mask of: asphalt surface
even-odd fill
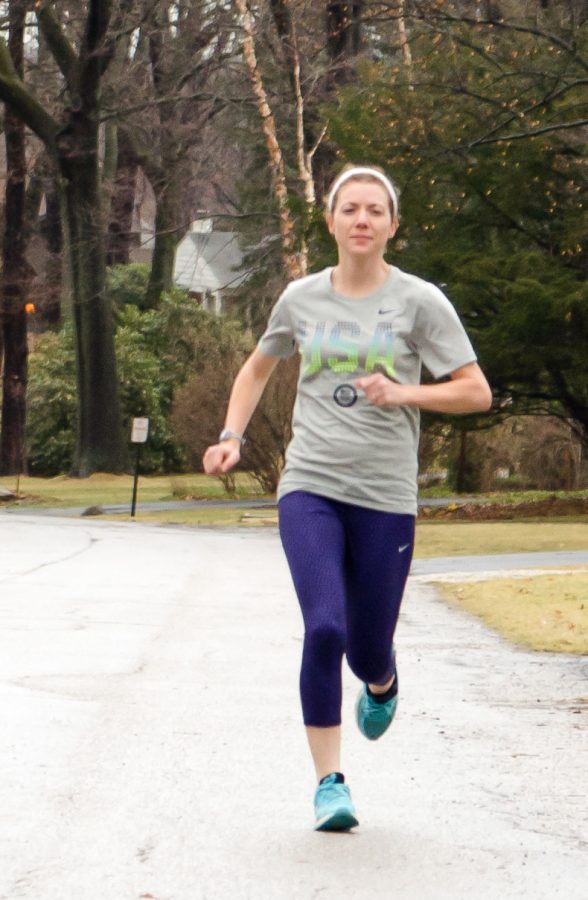
[[[533,552],[510,554],[497,554],[490,556],[474,556],[444,557],[429,559],[418,559],[413,561],[411,572],[415,579],[423,576],[426,581],[436,578],[443,580],[461,580],[464,575],[474,575],[478,578],[492,578],[499,574],[509,575],[514,571],[521,573],[546,569],[565,569],[571,567],[588,567],[588,548],[584,550],[571,550],[547,552]]]
[[[276,509],[276,502],[271,500],[180,500],[178,501],[158,501],[137,503],[135,512],[158,511],[169,511],[198,508],[232,508],[255,509]],[[0,514],[30,516],[31,514],[46,517],[80,517],[89,509],[94,508],[86,506],[61,508],[32,508],[25,505],[21,506],[10,505],[0,510]],[[99,505],[100,512],[107,515],[129,515],[131,511],[131,502],[123,504]]]
[[[427,580],[440,573],[416,571],[409,581],[397,637],[401,696],[398,715],[391,731],[376,744],[362,739],[351,721],[357,683],[345,668],[344,765],[361,826],[346,836],[312,831],[313,774],[298,711],[297,683],[302,626],[276,530],[192,530],[99,521],[6,515],[0,517],[0,896],[4,900],[225,900],[366,900],[379,897],[401,900],[548,900],[586,900],[588,879],[586,816],[586,659],[556,654],[536,654],[511,646],[467,614],[446,607]]]
[[[245,500],[203,499],[189,500],[147,501],[143,502],[137,501],[136,506],[136,512],[159,511],[170,511],[201,508],[277,509],[275,499]],[[51,517],[59,516],[76,517],[84,515],[88,509],[100,509],[100,514],[113,515],[128,515],[131,511],[132,502],[120,504],[106,504],[96,507],[78,506],[74,507],[44,508],[36,508],[26,505],[20,505],[8,504],[0,508],[0,514],[17,515],[37,515]],[[460,504],[481,502],[476,498],[461,497],[457,498],[447,497],[443,498],[418,499],[418,506],[429,507],[445,507],[454,503]]]

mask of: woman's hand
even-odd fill
[[[214,475],[220,475],[225,474],[237,465],[240,459],[240,445],[238,441],[233,439],[229,439],[219,443],[209,446],[203,456],[203,466],[205,474]]]
[[[485,412],[490,409],[492,402],[492,392],[479,366],[475,363],[469,363],[449,374],[449,380],[430,384],[401,384],[384,376],[380,373],[363,377],[355,381],[355,385],[364,392],[369,403],[381,407],[411,406],[423,410],[451,414],[467,414]]]
[[[354,382],[357,387],[364,392],[368,402],[373,405],[383,407],[396,407],[407,403],[406,390],[404,386],[380,373],[360,378]]]
[[[243,434],[270,377],[279,361],[279,357],[269,356],[256,348],[240,370],[234,382],[225,421],[226,430],[239,434]],[[230,437],[208,447],[203,456],[203,467],[206,474],[215,475],[224,475],[237,465],[241,457],[241,441]]]

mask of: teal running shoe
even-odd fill
[[[391,724],[395,716],[398,702],[398,678],[396,672],[395,652],[393,648],[393,659],[395,674],[395,680],[390,690],[394,689],[394,696],[383,702],[378,702],[369,692],[366,684],[363,685],[357,699],[355,708],[357,725],[361,733],[370,740],[376,740],[382,736]]]
[[[358,825],[358,821],[355,816],[355,809],[351,801],[349,788],[343,781],[343,776],[338,773],[333,773],[324,778],[317,788],[314,801],[316,819],[315,830],[324,831],[346,831]]]
[[[359,730],[368,740],[376,740],[382,736],[389,727],[392,722],[396,712],[398,698],[397,695],[384,703],[377,703],[367,691],[367,685],[363,685],[356,702],[356,719]]]

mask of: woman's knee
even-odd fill
[[[356,651],[347,648],[347,662],[354,675],[361,681],[365,683],[375,684],[384,683],[389,680],[392,674],[392,656],[390,648],[384,648],[380,653]]]
[[[321,622],[306,628],[304,643],[305,647],[305,654],[323,661],[330,658],[341,658],[345,650],[345,630],[335,622]]]

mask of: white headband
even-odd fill
[[[395,190],[390,180],[382,173],[374,169],[367,167],[354,167],[343,172],[336,180],[328,196],[327,205],[329,212],[332,212],[335,196],[343,184],[351,178],[358,176],[362,176],[369,175],[379,180],[386,189],[392,201],[394,216],[398,217],[398,198]]]

